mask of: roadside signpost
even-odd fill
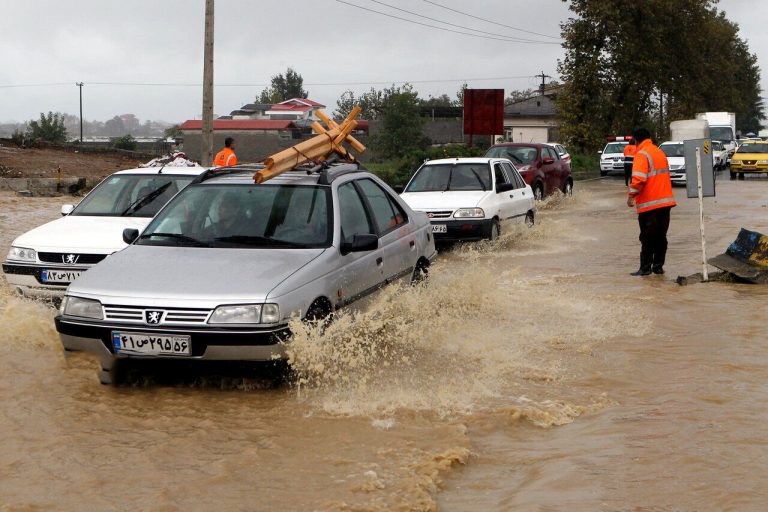
[[[707,139],[684,140],[684,150],[686,173],[687,198],[698,198],[699,206],[699,219],[702,253],[702,277],[704,282],[708,281],[704,216],[703,211],[703,197],[715,197],[715,185],[711,141]]]

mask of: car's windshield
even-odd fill
[[[623,154],[624,149],[627,144],[615,143],[608,143],[605,147],[603,151],[604,154],[621,153]]]
[[[432,164],[422,166],[410,182],[405,192],[459,191],[486,190],[491,190],[491,178],[488,163],[458,163],[456,164]]]
[[[486,152],[485,156],[491,158],[505,158],[510,160],[514,163],[520,165],[528,165],[535,162],[538,154],[538,148],[533,146],[495,146],[497,147],[492,147]]]
[[[710,126],[710,138],[720,140],[725,142],[729,142],[734,139],[733,134],[732,128],[727,126],[723,127],[716,127]]]
[[[715,151],[722,151],[723,149],[723,144],[719,141],[714,141],[713,139],[712,144],[712,146]]]
[[[188,176],[148,174],[141,175],[129,174],[112,175],[104,180],[89,194],[83,199],[70,215],[77,216],[124,216],[153,217],[167,201],[192,181],[195,176]]]
[[[684,157],[684,144],[663,144],[659,146],[662,151],[667,157]]]
[[[738,148],[736,152],[739,153],[768,153],[768,143],[745,143]]]
[[[212,184],[207,185],[194,185],[184,190],[148,226],[137,243],[147,245],[243,248],[305,248],[328,247],[332,241],[332,213],[329,187],[259,184],[234,185]]]

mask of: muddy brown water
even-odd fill
[[[765,510],[768,474],[766,322],[767,288],[733,283],[676,286],[674,277],[701,271],[697,205],[676,188],[680,206],[672,210],[667,275],[633,279],[639,252],[636,215],[625,207],[624,189],[618,179],[577,184],[574,198],[550,200],[542,206],[535,229],[508,229],[500,241],[456,247],[440,257],[425,288],[386,291],[361,315],[343,315],[323,334],[299,328],[291,350],[297,376],[288,384],[269,390],[247,375],[228,380],[202,379],[159,385],[150,378],[119,389],[98,385],[96,360],[84,354],[63,355],[52,322],[55,311],[46,304],[17,298],[0,281],[0,510],[434,510],[457,511],[495,510],[590,511]],[[742,226],[768,233],[768,180],[719,180],[716,199],[706,199],[707,244],[712,255],[725,249]],[[0,251],[5,254],[14,236],[55,217],[66,198],[20,198],[0,193]]]

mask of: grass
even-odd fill
[[[593,154],[572,154],[572,173],[574,181],[587,180],[585,179],[599,178],[600,176],[599,154],[595,153]]]

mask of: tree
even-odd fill
[[[359,105],[362,109],[357,119],[375,120],[381,118],[382,108],[382,104],[384,92],[371,88],[369,92],[364,93],[357,98],[352,90],[345,91],[337,101],[337,107],[333,114],[338,118],[343,118],[347,116],[355,105]]]
[[[181,129],[179,124],[174,124],[164,130],[163,134],[165,138],[173,138],[177,137],[180,133]]]
[[[524,90],[514,90],[510,91],[508,97],[505,98],[504,102],[505,106],[533,97],[539,94],[539,90],[537,89],[529,88]]]
[[[284,76],[282,73],[271,77],[271,86],[263,90],[259,97],[259,102],[265,104],[274,104],[282,102],[292,98],[308,98],[308,92],[303,89],[303,77],[289,66]]]
[[[123,122],[122,118],[118,116],[114,116],[113,118],[105,122],[104,128],[107,136],[121,136],[127,133],[127,130]]]
[[[136,140],[134,139],[132,135],[128,134],[121,137],[114,139],[112,143],[114,147],[118,149],[129,150],[135,150],[137,146]]]
[[[569,0],[570,10],[577,15],[563,24],[565,58],[559,62],[559,71],[565,83],[557,98],[558,110],[563,124],[562,133],[579,151],[597,148],[608,134],[626,133],[639,125],[646,125],[661,136],[666,132],[670,120],[692,118],[696,112],[720,110],[737,112],[738,123],[759,119],[762,109],[759,96],[759,69],[745,42],[738,37],[738,27],[716,9],[717,0],[648,0],[641,2],[618,3],[611,0]]]
[[[454,106],[463,107],[464,105],[464,95],[465,91],[468,87],[468,83],[464,82],[456,94],[457,99],[454,103]]]
[[[66,142],[67,136],[67,131],[64,124],[64,114],[58,112],[54,113],[49,111],[47,115],[41,112],[39,121],[34,120],[29,122],[28,137],[33,140],[40,139],[47,142],[58,143]]]
[[[371,144],[378,157],[385,159],[398,159],[415,150],[422,150],[429,145],[429,139],[424,136],[422,132],[424,121],[419,115],[419,105],[418,94],[411,85],[406,83],[401,87],[394,86],[383,89],[381,105],[381,130],[372,137]]]

